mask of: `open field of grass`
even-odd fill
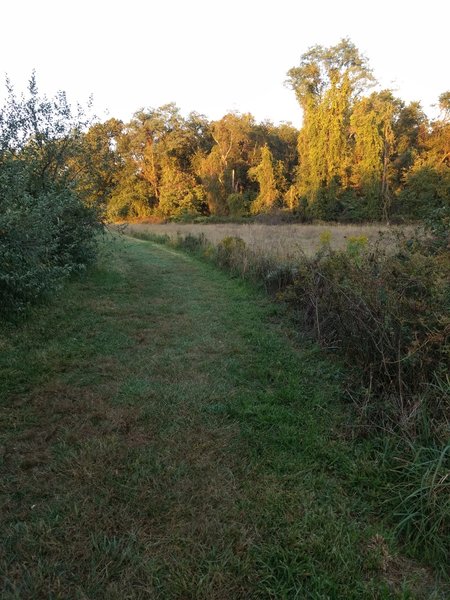
[[[19,325],[4,324],[0,336],[0,446],[1,490],[0,597],[6,599],[68,598],[237,600],[246,599],[445,599],[430,570],[408,558],[395,541],[394,531],[385,519],[378,491],[382,477],[369,440],[353,440],[348,425],[350,410],[342,401],[340,367],[326,359],[314,345],[299,344],[286,325],[286,316],[262,294],[206,264],[168,248],[137,240],[122,240],[106,251],[100,264],[69,286],[52,305],[36,309],[31,318]]]
[[[305,252],[308,256],[314,254],[320,246],[321,236],[328,231],[331,235],[330,242],[333,248],[344,249],[350,237],[363,236],[370,240],[376,239],[381,231],[386,237],[386,244],[400,230],[405,230],[405,227],[395,226],[389,226],[382,224],[354,225],[323,224],[319,225],[305,224],[283,224],[273,225],[253,223],[249,224],[189,224],[171,223],[163,224],[141,223],[130,223],[127,227],[127,232],[140,234],[145,233],[174,237],[178,235],[184,236],[189,234],[196,235],[203,234],[209,242],[216,245],[224,238],[230,236],[236,236],[241,238],[252,248],[276,259],[294,258],[301,252]]]

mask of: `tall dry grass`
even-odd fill
[[[336,250],[346,249],[349,238],[364,236],[370,241],[377,239],[380,233],[386,236],[386,243],[395,238],[400,229],[404,228],[382,224],[355,225],[343,224],[282,224],[272,225],[255,223],[249,224],[228,223],[222,224],[190,224],[170,223],[164,224],[142,223],[129,223],[126,230],[131,234],[151,234],[160,236],[166,235],[173,239],[179,236],[184,237],[188,235],[204,235],[207,241],[216,246],[225,238],[232,237],[240,237],[249,248],[272,258],[284,261],[293,259],[304,253],[309,256],[315,255],[321,244],[321,236],[330,234],[330,246]]]

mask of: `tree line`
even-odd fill
[[[351,41],[345,38],[338,45],[328,48],[316,45],[303,55],[299,65],[288,72],[288,84],[295,93],[303,113],[303,126],[299,131],[289,123],[257,122],[251,114],[229,113],[219,120],[211,121],[195,111],[184,118],[175,104],[137,111],[128,124],[114,118],[93,125],[83,136],[83,149],[72,166],[83,174],[81,189],[90,200],[101,204],[111,219],[139,218],[154,215],[165,218],[191,218],[201,215],[240,217],[283,209],[305,219],[356,221],[362,220],[419,219],[450,201],[450,91],[439,97],[440,118],[433,120],[428,119],[418,102],[405,103],[389,90],[371,91],[376,82],[367,61]]]

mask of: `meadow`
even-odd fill
[[[344,249],[352,238],[361,236],[369,241],[375,241],[381,233],[385,238],[384,243],[389,245],[400,232],[411,231],[411,227],[381,224],[303,224],[227,223],[207,223],[203,224],[191,223],[126,223],[126,231],[132,235],[137,234],[150,234],[159,236],[166,235],[173,239],[190,235],[196,236],[203,235],[207,241],[214,245],[219,244],[225,237],[239,237],[252,249],[265,255],[284,260],[297,257],[303,253],[311,257],[319,249],[324,238],[329,238],[331,246],[335,249]]]
[[[386,502],[400,506],[391,482],[390,466],[377,459],[377,439],[354,436],[354,412],[344,399],[345,375],[341,365],[323,354],[317,346],[297,336],[284,310],[255,288],[186,253],[149,242],[124,238],[104,247],[98,264],[70,283],[53,302],[37,308],[21,325],[5,323],[0,333],[0,404],[1,494],[0,596],[6,600],[46,598],[177,599],[217,600],[318,598],[401,600],[416,598],[444,600],[446,590],[438,560],[433,564],[398,536]]]
[[[450,479],[450,446],[448,442],[450,406],[450,384],[448,370],[450,323],[448,300],[448,274],[449,270],[448,229],[444,221],[437,219],[424,235],[424,230],[390,228],[369,240],[361,228],[309,226],[297,227],[275,226],[255,227],[256,232],[271,230],[274,241],[263,244],[250,227],[212,227],[212,232],[247,233],[246,240],[230,234],[213,245],[208,236],[208,227],[203,227],[199,236],[189,227],[170,236],[166,233],[134,232],[134,236],[191,253],[218,266],[232,276],[262,288],[291,316],[290,329],[305,340],[314,339],[345,367],[345,396],[353,405],[353,435],[356,439],[367,436],[378,446],[375,456],[380,469],[386,469],[386,487],[372,482],[387,514],[396,522],[399,538],[407,540],[415,556],[426,557],[432,564],[445,563],[449,550]],[[302,238],[310,243],[296,246],[289,240]],[[283,235],[284,231],[295,231],[295,236]],[[319,252],[311,250],[318,243]]]

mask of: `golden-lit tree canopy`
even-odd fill
[[[304,53],[299,64],[288,71],[288,81],[303,111],[303,124],[300,131],[287,122],[276,125],[268,121],[258,123],[252,115],[230,112],[214,122],[195,112],[185,117],[174,103],[138,110],[128,124],[114,119],[92,125],[79,139],[80,152],[70,158],[71,170],[77,173],[78,190],[92,203],[101,204],[111,219],[141,218],[153,215],[164,219],[214,215],[240,217],[283,210],[307,219],[357,220],[421,219],[427,211],[449,202],[448,177],[450,154],[450,92],[443,92],[439,99],[441,114],[437,121],[429,121],[418,102],[405,103],[389,90],[373,91],[375,80],[367,60],[348,38],[331,47],[314,46]]]

